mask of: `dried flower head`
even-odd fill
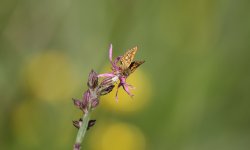
[[[87,84],[90,89],[93,89],[97,87],[98,85],[98,77],[97,73],[93,70],[92,69],[89,75],[88,82]]]
[[[97,120],[90,120],[88,123],[87,130],[88,130],[95,125],[96,121]]]

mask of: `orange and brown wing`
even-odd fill
[[[129,67],[131,64],[133,60],[138,49],[137,46],[127,51],[123,56],[120,61],[121,63],[121,65],[122,69],[126,69],[129,68]]]

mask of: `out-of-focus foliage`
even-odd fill
[[[72,120],[79,118],[81,113],[72,105],[71,97],[80,98],[85,89],[88,73],[92,68],[101,73],[108,62],[108,46],[112,41],[114,48],[114,55],[121,55],[129,48],[138,45],[139,50],[135,59],[145,59],[146,63],[131,75],[128,82],[138,87],[133,92],[136,96],[132,99],[120,91],[120,102],[116,103],[115,98],[111,95],[103,97],[100,105],[94,112],[92,118],[97,119],[96,125],[88,131],[83,144],[85,150],[106,150],[110,149],[129,150],[231,150],[248,150],[250,146],[250,91],[250,0],[196,0],[192,1],[182,0],[173,1],[167,0],[162,1],[124,0],[90,1],[68,0],[45,0],[41,1],[27,0],[1,0],[0,6],[0,149],[13,150],[72,149],[77,130],[72,126]]]

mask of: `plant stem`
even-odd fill
[[[84,137],[87,130],[88,124],[90,118],[91,110],[87,111],[89,112],[84,113],[83,117],[82,118],[82,123],[78,131],[74,147],[74,150],[80,150],[80,145],[82,142]]]

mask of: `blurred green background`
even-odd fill
[[[95,126],[89,130],[83,144],[84,150],[108,150],[113,149],[126,150],[250,150],[250,12],[250,0],[179,0],[175,1],[167,0],[144,1],[140,0],[109,0],[105,1],[97,0],[88,1],[72,0],[45,0],[41,1],[27,0],[1,0],[0,5],[0,128],[0,149],[15,150],[72,149],[77,131],[72,125],[72,121],[80,118],[81,112],[72,105],[71,97],[80,98],[86,87],[88,72],[93,68],[99,73],[103,73],[108,64],[108,45],[113,42],[115,56],[121,55],[128,49],[138,44],[139,50],[135,59],[143,59],[147,61],[132,76],[129,82],[138,88],[132,92],[136,95],[132,100],[120,90],[119,97],[119,103],[115,103],[115,99],[113,94],[104,97],[92,116],[97,122]]]

